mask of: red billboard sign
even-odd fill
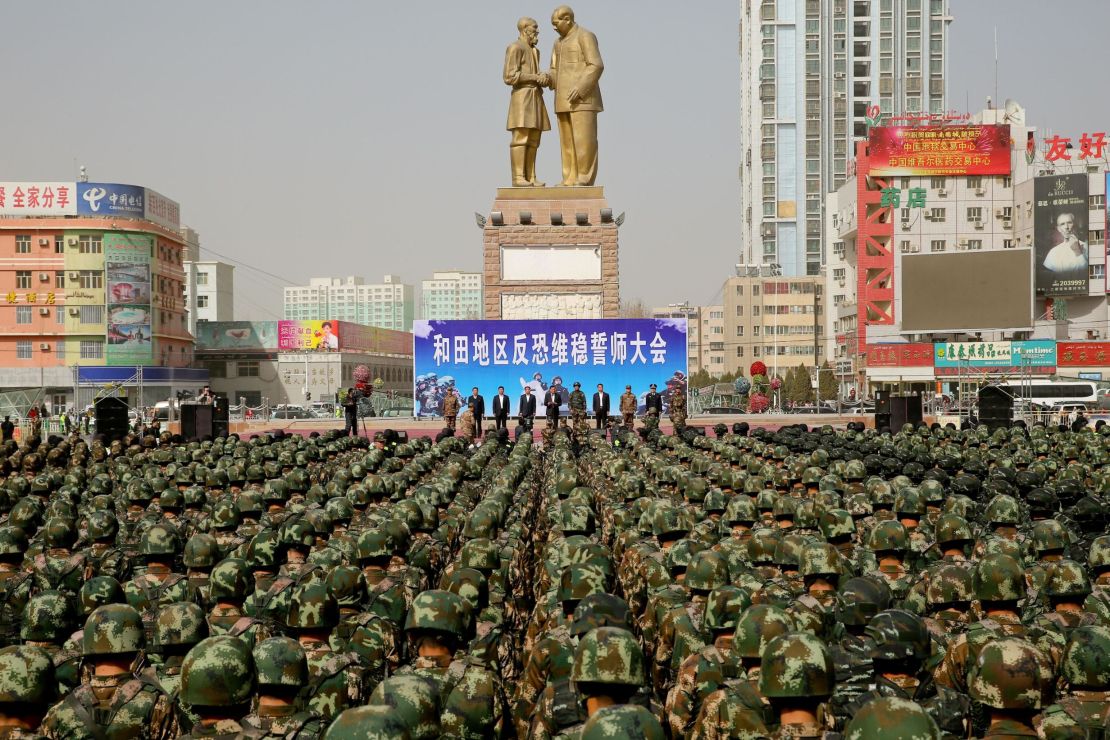
[[[867,367],[933,367],[934,349],[932,343],[904,343],[902,344],[882,344],[870,345],[867,349]]]
[[[1105,367],[1110,366],[1110,342],[1057,342],[1057,367],[1087,367],[1096,366]]]
[[[870,174],[881,176],[934,176],[1011,175],[1011,148],[1010,129],[1008,125],[952,125],[948,126],[916,126],[872,127],[869,132]]]

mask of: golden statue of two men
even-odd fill
[[[535,177],[535,160],[542,132],[551,128],[543,96],[543,87],[553,88],[562,160],[562,186],[591,186],[595,183],[598,163],[597,114],[603,110],[599,81],[603,67],[596,36],[575,22],[573,10],[565,5],[554,9],[552,24],[559,37],[554,44],[549,71],[540,71],[537,21],[526,16],[518,21],[519,38],[509,45],[505,55],[504,82],[512,87],[507,126],[512,135],[510,149],[513,187],[544,186]]]

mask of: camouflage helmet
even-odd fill
[[[707,629],[713,632],[735,630],[741,615],[751,604],[751,598],[748,592],[738,587],[730,585],[723,585],[716,588],[709,593],[705,609],[704,624]]]
[[[250,593],[249,566],[246,560],[238,558],[227,558],[216,565],[211,571],[208,582],[209,598],[212,602],[227,601],[237,602],[245,599]]]
[[[381,705],[369,705],[347,709],[340,713],[326,730],[323,740],[412,740],[412,736],[405,726],[401,717],[387,706]]]
[[[259,687],[287,687],[293,689],[303,688],[308,684],[309,676],[306,653],[297,641],[282,635],[265,639],[254,647],[253,655]]]
[[[184,547],[183,564],[188,568],[200,569],[213,567],[218,560],[220,552],[216,541],[214,537],[205,533],[197,533],[190,537],[186,542]]]
[[[556,594],[556,599],[561,603],[571,602],[575,605],[582,599],[594,593],[601,593],[605,591],[605,577],[602,571],[592,565],[568,565],[562,571],[559,584]]]
[[[1003,638],[988,642],[980,650],[969,670],[968,679],[968,692],[971,698],[996,709],[1042,709],[1047,692],[1051,689],[1052,671],[1049,661],[1041,651],[1025,640],[1013,638]]]
[[[992,525],[1018,525],[1022,522],[1021,508],[1017,500],[1011,496],[1004,494],[998,494],[990,500],[984,513],[984,521]]]
[[[113,655],[136,653],[145,647],[145,638],[141,616],[133,607],[123,604],[110,604],[99,607],[90,614],[86,621],[82,636],[82,656]]]
[[[371,695],[368,704],[372,706],[386,706],[403,724],[414,740],[433,740],[442,736],[440,725],[440,696],[437,686],[431,679],[414,674],[392,676],[379,683]]]
[[[720,553],[704,550],[694,555],[686,570],[684,585],[692,591],[707,592],[729,583],[729,574],[727,561]]]
[[[338,606],[342,607],[356,608],[360,606],[367,594],[367,587],[361,570],[354,566],[344,565],[337,565],[331,569],[326,580],[329,590],[335,598]]]
[[[1052,563],[1048,569],[1048,576],[1043,588],[1043,593],[1051,599],[1077,599],[1081,601],[1092,592],[1091,583],[1085,569],[1077,562],[1067,559],[1063,559]]]
[[[868,702],[855,714],[845,729],[843,736],[844,740],[871,740],[876,737],[886,740],[940,740],[944,737],[935,721],[923,707],[910,700],[897,697],[883,697]]]
[[[845,625],[857,627],[865,627],[875,615],[888,606],[891,600],[891,592],[884,579],[866,576],[849,578],[841,584],[838,590],[840,598],[835,610],[836,621]]]
[[[485,575],[475,569],[467,568],[458,568],[449,573],[442,576],[439,584],[440,588],[462,596],[470,605],[472,612],[478,612],[488,603],[489,595],[489,582]],[[564,572],[564,578],[570,569],[566,568]]]
[[[970,569],[956,563],[948,563],[939,566],[931,575],[926,586],[926,601],[931,611],[939,611],[954,608],[964,612],[974,598],[973,573]]]
[[[477,538],[465,542],[460,550],[459,563],[460,567],[467,567],[486,572],[500,568],[500,555],[497,547],[487,538]]]
[[[393,546],[389,535],[384,529],[366,529],[358,538],[358,559],[362,561],[381,560],[390,558],[393,553]]]
[[[602,627],[590,631],[582,637],[575,651],[572,669],[572,678],[577,683],[607,684],[641,687],[645,680],[645,661],[643,652],[631,631],[615,627]]]
[[[468,631],[470,620],[470,611],[469,606],[463,597],[445,590],[426,590],[416,596],[406,617],[404,628],[406,632],[420,630],[444,633],[457,637],[463,636]]]
[[[839,538],[851,538],[856,532],[855,525],[849,511],[842,509],[830,509],[821,514],[819,521],[819,529],[826,540],[833,541]]]
[[[302,519],[291,523],[284,527],[281,533],[280,538],[281,544],[288,548],[301,549],[309,550],[316,542],[316,535],[314,530],[310,524]]]
[[[580,740],[615,740],[619,738],[635,738],[639,740],[663,740],[667,737],[660,722],[652,712],[636,704],[617,704],[601,708],[588,718],[579,736]]]
[[[290,603],[286,619],[286,626],[293,629],[332,629],[339,624],[339,614],[337,602],[324,582],[303,584],[294,590]]]
[[[186,704],[196,707],[231,707],[247,703],[253,694],[255,674],[254,661],[248,644],[240,638],[226,635],[206,638],[191,649],[185,658],[181,671],[181,698]]]
[[[13,526],[2,526],[0,529],[0,556],[10,555],[23,557],[27,550],[28,546],[27,536],[21,527]]]
[[[1032,529],[1032,538],[1033,548],[1039,553],[1047,551],[1064,550],[1069,544],[1068,533],[1062,524],[1054,519],[1046,519],[1035,522]]]
[[[233,530],[237,528],[241,521],[241,514],[239,509],[236,504],[229,500],[225,500],[217,503],[213,511],[212,518],[212,525],[215,529],[224,530]]]
[[[155,620],[153,641],[155,649],[163,649],[178,646],[193,646],[208,636],[209,631],[204,612],[198,604],[179,602],[169,604],[160,609]]]
[[[54,516],[46,520],[41,531],[45,547],[70,549],[77,540],[77,532],[75,524],[72,519]]]
[[[809,633],[798,632],[785,634],[775,638],[768,643],[762,652],[759,679],[760,694],[770,699],[781,698],[822,697],[831,695],[835,678],[833,662],[827,647],[821,639]]]
[[[868,548],[874,552],[880,552],[887,551],[904,553],[908,548],[908,538],[905,527],[900,522],[892,520],[885,520],[876,524],[868,538]]]
[[[1019,561],[1008,555],[997,553],[992,553],[985,556],[976,564],[973,577],[973,591],[976,599],[983,601],[1015,601],[1024,598],[1026,591],[1025,572]]]
[[[772,640],[793,630],[794,626],[787,612],[778,606],[767,604],[758,604],[749,607],[740,614],[734,635],[733,648],[740,657],[757,659],[761,657],[763,650]]]
[[[106,511],[94,511],[89,514],[87,520],[87,530],[89,539],[95,542],[107,541],[110,542],[115,540],[118,532],[118,521],[114,516]]]
[[[1097,575],[1110,567],[1110,535],[1101,535],[1093,540],[1090,546],[1087,559],[1089,567],[1093,575]]]
[[[802,551],[799,564],[799,574],[804,577],[811,576],[838,576],[843,572],[842,559],[839,552],[834,545],[826,543],[813,543],[807,545]]]
[[[964,517],[953,513],[944,513],[937,518],[934,526],[935,538],[938,545],[942,545],[969,542],[974,539],[970,525]]]
[[[1080,626],[1072,632],[1061,663],[1060,672],[1071,690],[1105,691],[1110,685],[1110,628],[1101,625]]]
[[[922,662],[929,655],[930,639],[928,630],[923,620],[915,614],[901,609],[888,609],[877,614],[864,629],[873,642],[872,657],[877,660],[900,661],[910,659]]]
[[[76,618],[70,600],[58,590],[48,590],[37,593],[29,599],[23,611],[19,637],[24,640],[59,643],[72,633]]]
[[[79,599],[82,616],[86,617],[98,607],[108,604],[125,604],[125,597],[121,586],[117,580],[109,576],[100,575],[89,579],[82,586],[79,593]]]
[[[588,596],[581,600],[575,608],[571,624],[570,631],[573,636],[579,637],[594,629],[607,626],[631,629],[632,621],[628,604],[625,600],[613,595],[605,593],[597,593]]]
[[[155,557],[176,555],[180,550],[180,542],[178,533],[170,526],[159,524],[154,524],[141,537],[139,548],[139,554],[143,556],[151,556]]]
[[[57,688],[54,664],[50,654],[40,647],[26,646],[9,646],[0,650],[0,704],[27,704],[39,706],[47,705],[55,699]]]

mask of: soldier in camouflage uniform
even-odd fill
[[[10,646],[0,650],[0,737],[4,740],[30,740],[43,737],[37,731],[50,705],[57,698],[57,686],[53,663],[49,655],[40,648],[28,646]]]
[[[774,638],[763,651],[759,676],[759,689],[762,696],[769,700],[778,720],[777,728],[768,735],[775,740],[790,738],[821,738],[829,736],[820,725],[821,706],[832,693],[835,671],[831,657],[825,645],[816,637],[807,633],[791,633]]]
[[[302,710],[299,705],[299,694],[309,683],[309,670],[305,651],[295,640],[285,637],[271,637],[257,644],[253,652],[257,682],[257,698],[255,710],[244,718],[242,724],[249,736],[295,740],[311,740],[319,737],[324,727],[324,720],[313,712]]]
[[[79,651],[65,644],[76,626],[76,618],[71,600],[64,594],[58,591],[43,591],[30,598],[24,611],[20,633],[20,637],[24,645],[39,647],[49,653],[54,665],[54,672],[59,684],[59,693],[67,692],[76,686],[79,681],[78,670],[80,658]]]
[[[576,381],[572,384],[574,390],[569,394],[568,405],[570,416],[570,424],[576,440],[581,441],[588,432],[588,425],[586,420],[587,406],[587,399],[585,393],[581,390],[581,386],[580,382]]]
[[[638,406],[638,401],[636,396],[632,391],[631,386],[627,385],[624,393],[620,396],[619,403],[619,408],[622,418],[623,426],[630,431],[634,429],[634,422],[636,413]]]
[[[245,731],[240,719],[247,713],[254,689],[255,669],[250,650],[242,640],[228,636],[218,636],[205,639],[191,650],[185,659],[182,670],[181,699],[196,713],[198,720],[186,738],[237,738]]]
[[[154,679],[138,672],[145,643],[141,614],[131,607],[122,605],[107,605],[98,608],[88,618],[82,635],[82,653],[90,669],[90,677],[50,710],[42,725],[44,735],[53,739],[102,736],[107,733],[110,737],[155,739],[175,737],[177,726],[172,701]]]
[[[28,547],[27,538],[22,529],[11,526],[0,527],[0,638],[6,644],[10,644],[18,633],[22,614],[30,596],[33,573],[20,567],[21,562]]]
[[[405,632],[415,656],[411,664],[401,669],[398,674],[413,674],[433,681],[437,685],[442,709],[440,722],[445,735],[474,737],[498,735],[512,730],[504,688],[497,675],[465,654],[456,658],[455,651],[465,643],[470,630],[470,616],[468,603],[459,595],[444,590],[430,590],[419,594],[406,618]]]
[[[1050,740],[1063,740],[1073,738],[1106,737],[1110,734],[1110,629],[1103,626],[1084,626],[1074,630],[1064,655],[1060,673],[1064,686],[1064,691],[1055,704],[1046,708],[1040,717],[1036,728],[1040,736]]]
[[[1004,638],[987,643],[978,653],[968,676],[969,696],[987,707],[989,724],[982,738],[1037,737],[1033,725],[1034,717],[1046,703],[1046,698],[1050,695],[1053,676],[1051,663],[1043,653],[1027,641],[1013,638]]]
[[[916,740],[940,740],[944,737],[931,716],[919,705],[907,699],[892,697],[877,698],[862,707],[845,729],[843,734],[844,740],[870,740],[874,738],[912,738]]]
[[[687,402],[685,390],[682,386],[676,385],[671,391],[668,401],[669,403],[669,417],[674,427],[676,434],[685,429],[687,417]]]
[[[295,634],[306,655],[309,674],[309,683],[305,690],[308,708],[326,721],[330,721],[346,708],[356,706],[364,700],[369,691],[364,682],[363,670],[356,653],[334,653],[329,643],[330,632],[338,626],[338,605],[324,583],[311,583],[298,587],[293,595],[286,624],[287,628]]]
[[[559,737],[576,737],[588,719],[604,707],[629,704],[645,684],[646,676],[644,655],[632,633],[618,627],[601,627],[590,631],[582,637],[576,649],[570,682],[558,694],[554,685],[546,688],[540,699],[540,705],[534,716],[530,737],[541,740]]]
[[[440,722],[441,715],[438,688],[433,680],[414,675],[393,676],[378,684],[368,702],[371,706],[386,706],[401,721],[411,740],[435,740],[442,737]]]

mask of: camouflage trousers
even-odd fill
[[[445,423],[446,428],[454,431],[456,428],[456,415],[449,415],[444,417]]]
[[[627,429],[632,430],[634,427],[635,413],[625,413],[622,415],[623,419],[623,424]]]

